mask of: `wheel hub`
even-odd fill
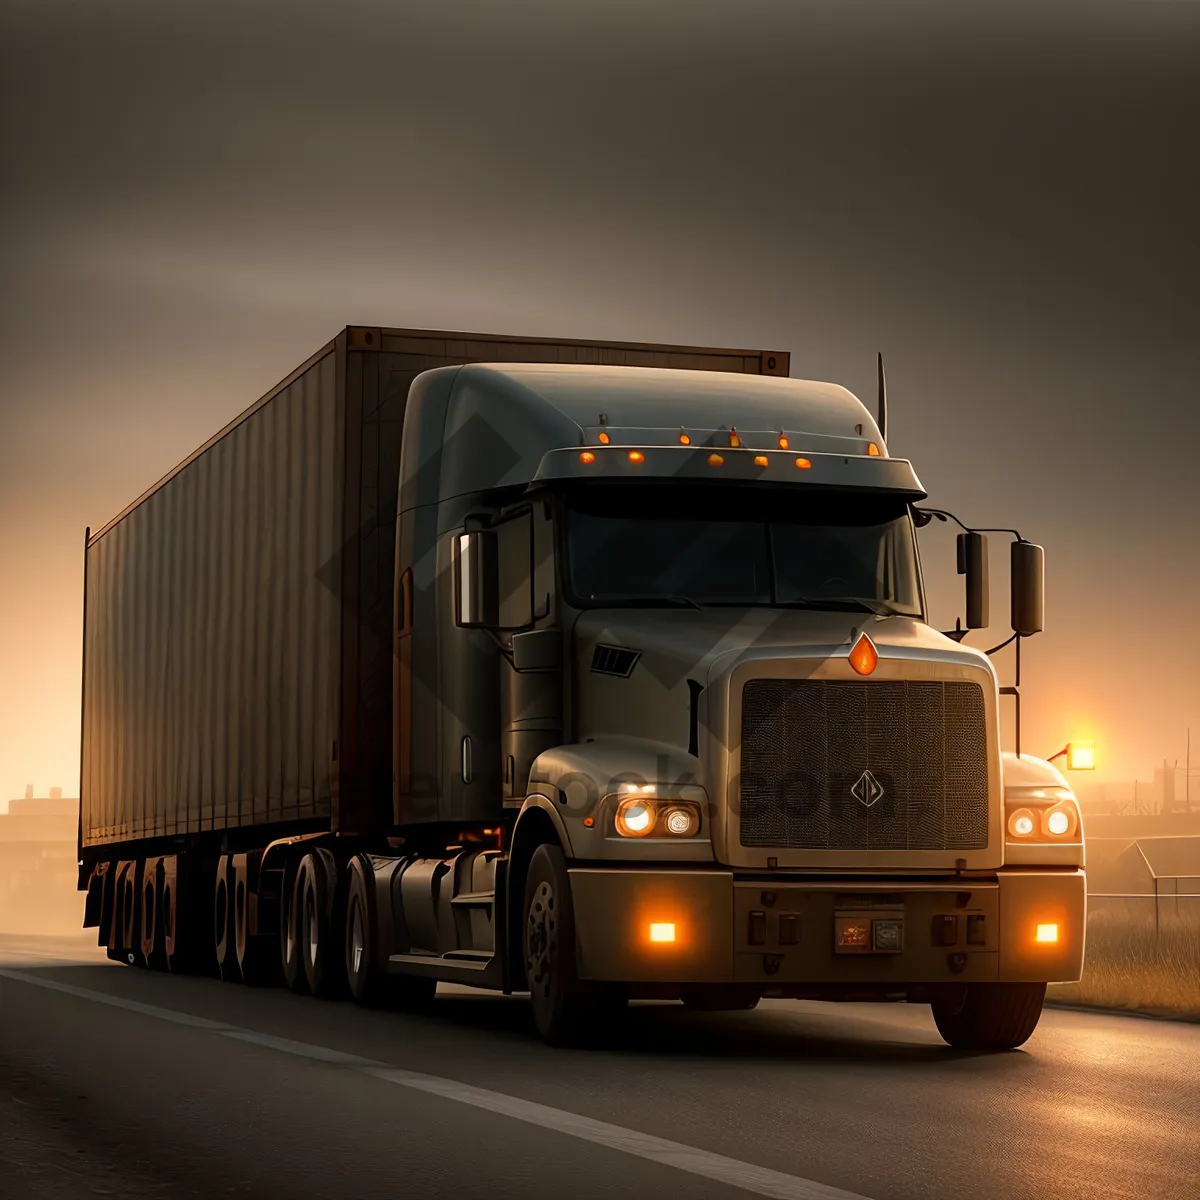
[[[557,923],[555,897],[552,886],[547,882],[541,882],[536,890],[527,916],[526,939],[526,968],[531,991],[538,991],[548,996],[552,980],[554,959],[557,952]]]

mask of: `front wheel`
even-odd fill
[[[1011,1050],[1023,1044],[1033,1033],[1040,1019],[1046,991],[1046,983],[980,983],[967,985],[961,1008],[952,1000],[936,998],[931,1005],[933,1017],[939,1033],[949,1045],[962,1049]]]
[[[610,1010],[621,1007],[626,999],[620,992],[578,979],[573,908],[565,857],[557,845],[543,844],[532,854],[524,897],[524,957],[535,1023],[540,1035],[553,1046],[577,1043],[585,1031],[601,1032],[596,1023]]]

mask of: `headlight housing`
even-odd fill
[[[692,800],[657,795],[658,789],[655,785],[628,785],[618,794],[614,817],[615,832],[621,837],[636,838],[649,837],[679,839],[697,838],[700,834],[702,821],[700,804]]]
[[[1007,790],[1005,798],[1005,817],[1006,839],[1009,843],[1024,844],[1076,844],[1082,842],[1082,820],[1078,802],[1070,789],[1054,786],[1035,788],[1016,788]]]

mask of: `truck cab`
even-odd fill
[[[506,990],[530,990],[539,1030],[553,1042],[579,1036],[599,1009],[642,996],[720,1008],[752,1007],[763,996],[930,1002],[940,1031],[953,1045],[1002,1046],[1022,1043],[1036,1024],[1047,982],[1080,977],[1085,902],[1080,812],[1066,781],[1049,763],[1001,751],[1000,685],[988,656],[929,626],[914,519],[925,493],[909,461],[892,458],[875,419],[853,394],[834,384],[716,372],[551,364],[478,364],[429,370],[413,383],[405,416],[396,538],[393,819],[414,845],[444,841],[419,902],[390,876],[425,870],[412,860],[381,869],[391,896],[411,896],[407,928],[425,928],[457,900],[471,913],[389,959],[392,971],[428,973],[429,958],[498,966]]]

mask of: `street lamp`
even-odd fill
[[[1049,757],[1048,761],[1065,756],[1067,760],[1067,770],[1094,770],[1096,765],[1094,740],[1070,742],[1060,751]]]

